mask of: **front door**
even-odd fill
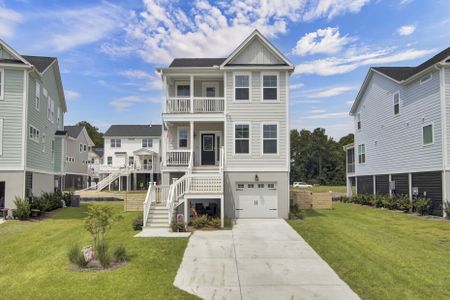
[[[215,145],[214,147],[215,141],[215,134],[211,134],[207,133],[209,134],[202,134],[201,139],[202,137],[202,146],[201,157],[202,165],[215,165]]]

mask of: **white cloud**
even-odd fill
[[[10,37],[14,36],[16,26],[24,20],[24,18],[22,14],[14,10],[6,8],[7,7],[0,7],[0,37],[4,38],[5,37],[9,38]]]
[[[122,112],[127,111],[133,106],[138,103],[142,103],[143,101],[142,97],[136,96],[128,96],[120,98],[110,101],[110,105],[114,107],[116,111]]]
[[[351,101],[346,101],[346,103],[347,105],[352,106],[354,102],[353,100],[349,100]]]
[[[182,10],[177,5],[165,0],[143,0],[145,7],[143,12],[134,12],[125,27],[125,35],[119,42],[106,44],[101,48],[103,52],[115,56],[126,55],[136,53],[149,63],[158,64],[167,64],[175,57],[215,57],[228,55],[253,29],[257,28],[268,37],[273,37],[286,32],[288,23],[325,17],[330,19],[337,15],[349,12],[356,13],[369,1],[365,0],[305,0],[293,1],[289,0],[269,1],[265,0],[249,1],[233,0],[229,3],[219,2],[213,5],[204,0],[198,0],[191,2],[190,6]]]
[[[397,33],[402,36],[406,36],[410,35],[414,33],[416,29],[416,26],[414,25],[404,25],[397,29]]]
[[[435,51],[432,49],[422,50],[413,48],[402,51],[394,51],[394,49],[375,50],[360,54],[353,52],[349,52],[343,57],[332,57],[310,61],[297,65],[295,72],[297,74],[315,74],[323,76],[328,76],[347,73],[352,71],[362,66],[384,64],[406,61],[416,59],[430,54]]]
[[[307,116],[304,117],[304,119],[316,120],[317,119],[328,119],[349,117],[349,112],[331,112],[329,113],[325,113],[315,114]]]
[[[342,94],[344,94],[351,91],[353,91],[357,88],[350,86],[336,86],[338,87],[334,87],[323,89],[309,93],[309,95],[307,92],[306,97],[309,98],[326,98],[338,96]]]
[[[122,72],[121,73],[121,74],[129,79],[138,80],[144,80],[144,82],[140,89],[141,91],[152,90],[158,90],[162,89],[162,85],[160,76],[159,75],[156,71],[152,74],[142,70],[136,69],[130,69]]]
[[[68,100],[73,100],[71,101],[77,100],[80,96],[81,95],[77,92],[72,90],[64,90],[65,98]]]
[[[316,109],[315,110],[311,110],[310,113],[313,114],[319,114],[327,112],[325,111],[327,110]]]
[[[303,83],[292,83],[294,84],[290,84],[290,89],[293,90],[294,90],[300,89],[305,86],[304,85]]]
[[[400,0],[400,5],[405,5],[410,3],[414,1],[412,0]]]
[[[316,54],[320,53],[327,54],[334,54],[342,50],[343,47],[348,44],[351,40],[347,35],[341,36],[338,27],[333,28],[329,27],[324,29],[318,29],[317,31],[308,33],[303,36],[296,44],[295,48],[293,49],[293,53],[301,56],[311,54]]]
[[[124,17],[124,13],[121,8],[108,2],[102,2],[100,5],[74,9],[66,9],[58,11],[50,11],[41,17],[46,19],[46,27],[49,31],[45,34],[46,38],[41,40],[42,47],[49,48],[56,51],[63,51],[83,45],[96,42],[102,39],[114,30],[119,28]]]

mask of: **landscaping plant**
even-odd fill
[[[89,204],[87,212],[87,216],[85,220],[85,227],[87,231],[91,234],[93,239],[94,247],[95,248],[103,241],[107,233],[111,227],[114,222],[120,219],[120,215],[115,215],[112,207],[107,205]]]
[[[88,263],[85,258],[81,248],[79,245],[73,244],[69,249],[68,253],[67,253],[69,260],[72,264],[76,265],[81,268],[82,268],[86,267]]]
[[[28,219],[31,213],[31,206],[29,201],[28,198],[15,197],[14,202],[15,206],[16,204],[16,209],[14,212],[14,217],[16,217],[20,220],[23,220]]]
[[[445,201],[444,204],[444,211],[447,219],[450,219],[450,206],[449,202]]]
[[[100,240],[96,246],[95,251],[96,257],[98,261],[103,268],[108,268],[110,265],[112,261],[111,255],[109,252],[109,248],[107,242],[104,240]]]
[[[208,222],[208,226],[210,226],[214,228],[220,228],[221,226],[221,222],[220,218],[211,218]]]
[[[408,196],[406,195],[402,195],[398,197],[397,198],[396,200],[398,209],[403,211],[406,212],[410,211],[410,210],[412,207],[411,202]]]
[[[422,197],[418,197],[418,198],[413,199],[413,211],[421,215],[423,215],[428,214],[431,207],[431,201],[430,201],[427,199]]]
[[[199,216],[195,219],[192,222],[192,226],[197,229],[199,229],[204,228],[207,224],[208,226],[208,217],[206,215],[203,215]]]
[[[113,256],[115,262],[125,262],[129,260],[129,256],[124,246],[120,245],[114,249]]]
[[[186,231],[185,224],[184,222],[180,222],[175,219],[171,221],[171,228],[172,232],[184,232]]]
[[[144,216],[140,215],[134,219],[133,218],[132,227],[134,230],[142,230],[143,224],[143,217]]]
[[[288,217],[291,220],[303,220],[304,218],[304,212],[301,208],[300,210],[298,206],[296,203],[291,206],[290,211]]]

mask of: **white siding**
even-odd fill
[[[439,73],[434,71],[432,80],[421,85],[418,81],[406,86],[401,86],[379,74],[373,75],[357,111],[361,114],[362,130],[356,129],[356,116],[355,120],[355,142],[356,172],[358,176],[363,175],[414,172],[440,169],[442,156],[441,141],[440,102]],[[422,146],[422,126],[433,122],[434,130],[434,144]],[[393,99],[393,93],[400,91],[401,104],[399,115],[394,116]],[[366,151],[366,164],[358,164],[358,148],[359,144],[365,144]]]
[[[445,70],[445,76],[444,74],[445,82],[445,87],[446,115],[446,123],[447,129],[446,127],[447,137],[447,164],[450,165],[450,69],[446,67]]]

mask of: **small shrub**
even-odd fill
[[[114,249],[113,256],[115,262],[125,262],[129,260],[129,256],[124,246],[120,245]]]
[[[88,263],[85,259],[83,252],[82,254],[82,250],[78,245],[74,245],[70,247],[68,253],[67,253],[69,260],[72,264],[76,265],[81,268],[82,268],[86,267]]]
[[[45,209],[42,211],[51,211],[60,208],[62,208],[62,204],[61,200],[62,200],[58,195],[57,193],[49,193],[45,192],[44,194],[43,192],[40,198],[40,201],[42,201],[42,204],[41,204]]]
[[[142,230],[143,224],[143,217],[144,216],[140,215],[139,216],[135,218],[132,222],[132,226],[134,230]]]
[[[171,228],[173,232],[184,232],[186,231],[185,224],[184,222],[180,222],[174,219],[171,223]]]
[[[192,226],[197,229],[204,228],[208,223],[208,219],[206,215],[201,215],[192,221]]]
[[[384,196],[382,199],[384,209],[385,208],[391,210],[396,209],[396,204],[395,200],[391,197],[387,196]]]
[[[98,242],[96,248],[95,247],[96,255],[97,259],[102,267],[105,268],[109,267],[111,263],[112,259],[110,254],[108,244],[103,240],[102,240]]]
[[[73,194],[73,192],[64,192],[58,191],[55,193],[60,200],[64,201],[66,207],[72,206],[71,205],[71,197]]]
[[[449,202],[444,202],[444,211],[447,218],[448,219],[450,219],[450,206]]]
[[[404,211],[404,212],[408,212],[411,208],[411,202],[408,196],[406,195],[402,195],[398,197],[397,196],[396,201],[398,209]]]
[[[31,206],[29,201],[27,198],[15,197],[14,202],[15,206],[16,204],[16,209],[14,212],[14,217],[19,218],[17,219],[23,220],[27,219],[29,217],[31,213]]]
[[[384,196],[378,195],[376,195],[372,200],[370,205],[374,207],[378,207],[377,208],[383,207],[384,200]]]
[[[221,226],[221,222],[220,218],[211,218],[208,222],[208,226],[210,226],[214,228],[220,228]]]
[[[87,216],[85,220],[85,227],[88,232],[92,235],[94,246],[94,248],[97,248],[97,244],[102,241],[103,241],[107,233],[111,227],[114,222],[120,220],[121,216],[115,214],[112,207],[108,205],[94,204],[88,204]]]
[[[304,218],[304,211],[300,209],[299,208],[297,204],[295,204],[291,206],[290,211],[288,217],[291,220],[303,220]]]
[[[350,197],[346,196],[341,196],[339,200],[341,201],[339,202],[345,203],[349,203],[350,201]]]
[[[420,197],[418,198],[413,199],[413,211],[414,211],[419,214],[422,215],[428,214],[431,206],[431,202],[428,199]]]

